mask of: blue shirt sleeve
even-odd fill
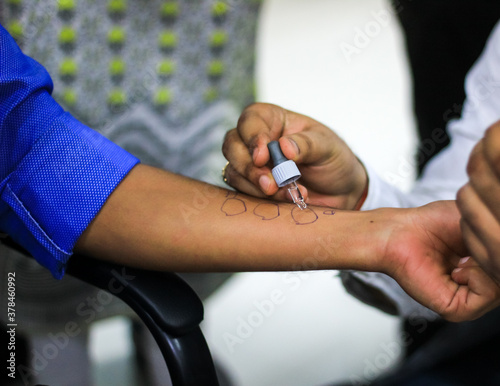
[[[139,160],[98,133],[82,124],[61,108],[51,96],[53,85],[50,76],[40,64],[23,54],[9,33],[0,24],[0,230],[6,233],[31,253],[38,262],[50,270],[55,278],[60,278],[64,275],[66,264],[79,237],[98,212],[114,189]]]

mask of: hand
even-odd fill
[[[469,182],[458,192],[457,199],[458,207],[462,216],[461,227],[465,241],[472,255],[485,271],[500,283],[500,121],[487,130],[484,138],[474,148],[469,159],[467,170],[469,177]]]
[[[386,259],[387,273],[394,278],[409,295],[419,302],[451,321],[472,320],[500,305],[500,287],[471,258],[466,262],[467,251],[461,237],[459,213],[453,201],[440,201],[418,208],[409,209],[398,213],[397,208],[391,217],[397,224],[402,219],[401,226],[390,226],[386,229],[392,229],[386,238],[387,242],[382,254]]]
[[[367,185],[367,175],[363,166],[343,140],[327,127],[309,117],[289,111],[275,105],[258,103],[247,107],[240,117],[236,128],[227,133],[223,147],[223,153],[230,163],[226,169],[226,175],[229,184],[239,191],[258,197],[272,196],[275,200],[290,201],[285,188],[279,190],[271,174],[270,158],[267,145],[271,140],[279,140],[282,151],[287,158],[295,161],[303,176],[299,181],[301,191],[307,203],[352,210],[357,204]]]

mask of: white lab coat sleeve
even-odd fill
[[[369,180],[369,188],[367,197],[361,209],[366,210],[383,207],[411,207],[423,205],[432,201],[441,200],[455,199],[457,191],[467,182],[466,166],[470,153],[475,145],[483,136],[486,129],[500,119],[500,23],[496,24],[482,54],[467,75],[465,83],[466,98],[460,119],[450,122],[448,129],[451,140],[450,144],[429,162],[424,171],[422,176],[414,185],[409,193],[405,193],[383,180],[370,166],[365,163]],[[429,318],[436,317],[433,313],[410,298],[393,279],[384,274],[367,272],[349,272],[357,278],[367,284],[368,288],[373,287],[383,292],[395,305],[402,317],[422,316]],[[364,294],[360,293],[354,295],[362,300]]]

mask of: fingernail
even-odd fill
[[[288,139],[289,142],[294,150],[295,154],[296,155],[292,158],[296,158],[299,155],[300,151],[300,150],[296,142],[292,139]]]
[[[456,273],[460,272],[463,268],[455,268],[452,273]]]
[[[261,188],[264,192],[267,192],[270,186],[271,182],[271,181],[268,175],[262,175],[259,179],[259,184]]]
[[[464,257],[459,260],[459,265],[461,264],[465,264],[470,258],[470,256],[468,257]]]
[[[252,158],[253,156],[253,162],[256,163],[256,161],[259,155],[260,151],[259,147],[256,147],[253,152]]]

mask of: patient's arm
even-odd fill
[[[166,171],[138,164],[113,192],[100,212],[78,241],[74,251],[81,252],[131,265],[145,268],[178,271],[246,271],[349,268],[374,270],[381,269],[378,256],[373,250],[376,246],[369,215],[364,213],[338,211],[328,208],[311,206],[303,211],[293,204],[262,200],[186,178]]]
[[[442,202],[415,209],[384,209],[362,212],[339,211],[322,207],[310,207],[303,212],[293,204],[265,201],[222,189],[144,165],[137,165],[114,191],[100,212],[78,241],[75,251],[123,264],[157,270],[184,271],[246,271],[324,269],[353,269],[385,272],[395,278],[410,295],[420,302],[451,320],[461,320],[475,318],[499,304],[500,288],[477,267],[469,267],[463,271],[460,286],[451,279],[451,272],[458,266],[460,258],[466,255],[459,228],[459,217],[454,202]]]

